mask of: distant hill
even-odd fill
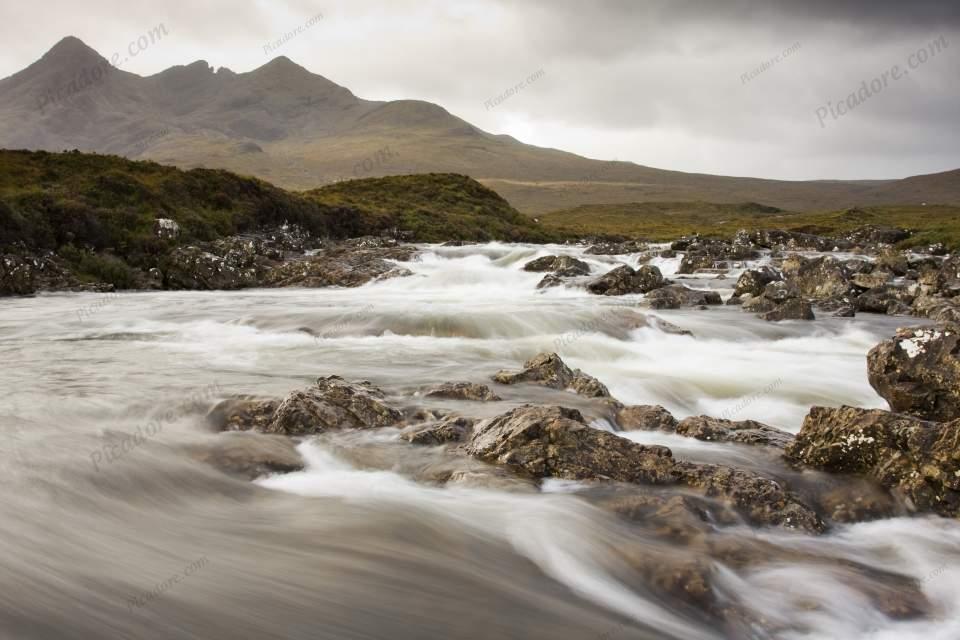
[[[199,61],[144,77],[111,67],[104,58],[75,37],[64,38],[32,65],[0,82],[0,148],[57,150],[74,149],[148,159],[185,168],[219,168],[262,178],[287,189],[307,190],[346,179],[422,173],[453,173],[469,175],[497,191],[522,212],[534,215],[579,204],[663,201],[758,202],[794,210],[827,209],[881,204],[960,203],[960,171],[885,181],[817,181],[793,182],[682,173],[621,162],[594,161],[571,153],[524,144],[508,136],[487,133],[432,103],[414,100],[383,102],[360,99],[347,89],[280,56],[250,73],[237,73]]]

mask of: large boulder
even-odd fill
[[[795,286],[800,296],[819,300],[843,296],[848,294],[851,290],[850,274],[843,262],[832,256],[823,256],[815,258],[808,258],[798,255],[791,255],[783,262],[783,270],[786,280]]]
[[[793,462],[831,472],[866,475],[902,496],[910,510],[956,517],[960,514],[960,420],[944,423],[928,422],[908,415],[850,407],[835,408],[813,407],[795,440],[787,449],[785,455]]]
[[[766,286],[771,283],[778,281],[782,279],[780,272],[771,267],[766,266],[756,269],[745,270],[738,280],[733,295],[736,297],[743,297],[744,295],[759,296],[763,293]]]
[[[596,398],[611,398],[610,393],[606,386],[593,377],[577,369],[572,371],[556,353],[541,353],[524,363],[524,370],[517,372],[503,370],[494,375],[493,380],[501,384],[511,385],[523,382],[537,384],[559,390],[570,390],[584,396]]]
[[[559,275],[569,277],[587,275],[590,273],[590,267],[587,263],[570,256],[563,256],[551,255],[535,259],[525,264],[523,270],[531,272],[554,272]]]
[[[717,465],[698,464],[675,461],[667,447],[642,445],[608,432],[589,427],[578,411],[561,407],[539,407],[525,406],[477,424],[466,449],[469,454],[488,462],[506,465],[529,477],[620,482],[697,489],[707,496],[728,502],[754,524],[781,526],[815,532],[823,530],[823,523],[812,509],[803,504],[775,480],[749,471]]]
[[[254,253],[244,254],[238,252],[220,255],[204,247],[191,245],[176,248],[165,258],[163,270],[165,287],[169,289],[202,290],[232,290],[255,286],[269,266],[258,261]]]
[[[187,452],[192,458],[210,465],[227,474],[248,480],[272,473],[287,473],[303,469],[305,463],[295,448],[295,441],[281,436],[252,433],[228,433],[204,443],[187,446]]]
[[[595,294],[613,296],[630,294],[647,293],[664,286],[666,282],[658,268],[654,266],[644,265],[635,270],[626,264],[612,270],[587,284],[588,291]]]
[[[672,430],[679,435],[687,436],[706,441],[721,442],[728,442],[784,448],[793,441],[793,435],[789,433],[753,420],[735,421],[704,416],[688,417],[681,421]]]
[[[368,382],[349,382],[338,376],[330,376],[318,380],[314,387],[292,392],[279,404],[269,424],[262,428],[264,432],[295,436],[322,433],[326,431],[350,428],[359,429],[389,426],[399,423],[403,417],[401,413],[384,403],[384,393]]]
[[[874,389],[888,402],[892,410],[930,420],[947,421],[960,418],[960,324],[944,323],[931,326],[900,329],[892,339],[883,342],[870,351],[867,358],[869,380]]]
[[[681,285],[674,284],[657,289],[647,294],[647,299],[653,309],[677,309],[682,307],[693,306],[722,305],[723,301],[719,293],[715,291],[697,290]]]

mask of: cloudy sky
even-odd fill
[[[4,2],[0,8],[0,77],[8,76],[36,60],[64,35],[76,35],[107,58],[161,23],[169,35],[121,66],[141,76],[200,59],[241,72],[253,69],[281,54],[369,99],[417,98],[432,101],[488,131],[510,134],[525,142],[568,150],[594,158],[628,160],[651,166],[695,172],[788,179],[892,178],[960,168],[960,0],[590,0],[47,0],[41,3]],[[320,14],[323,19],[271,53],[264,46]],[[542,75],[493,108],[489,101],[542,70]],[[881,82],[886,71],[887,84],[867,97],[861,83]],[[849,94],[860,92],[862,99],[847,104]]]

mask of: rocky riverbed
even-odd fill
[[[78,636],[181,637],[252,634],[261,637],[475,637],[481,618],[485,635],[532,638],[954,638],[960,630],[960,525],[960,360],[956,325],[957,262],[937,248],[922,254],[893,251],[896,230],[867,229],[843,239],[781,233],[742,234],[728,242],[686,237],[670,245],[643,244],[409,246],[374,240],[293,249],[252,261],[250,280],[222,281],[224,263],[185,260],[156,279],[166,288],[234,290],[53,293],[5,299],[0,324],[6,395],[1,412],[7,493],[0,504],[5,543],[0,611],[12,633],[37,638],[64,624]]]

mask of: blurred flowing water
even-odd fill
[[[558,351],[567,363],[599,378],[625,404],[662,404],[679,417],[700,414],[758,420],[796,432],[811,404],[886,407],[867,383],[865,353],[906,320],[876,316],[769,324],[733,308],[649,312],[636,296],[603,299],[576,288],[535,289],[542,274],[524,272],[521,265],[538,256],[564,252],[589,261],[595,275],[636,256],[583,256],[581,248],[495,244],[427,248],[409,267],[415,275],[350,289],[126,293],[106,299],[93,293],[0,299],[0,482],[0,638],[578,638],[723,638],[726,633],[690,606],[645,589],[622,561],[625,548],[640,554],[698,553],[630,527],[559,482],[532,493],[432,486],[415,480],[409,468],[427,464],[436,451],[401,444],[394,428],[320,438],[300,444],[306,470],[247,482],[227,476],[185,454],[189,447],[217,441],[203,417],[217,401],[234,394],[279,396],[329,374],[375,382],[399,405],[423,402],[415,393],[425,384],[464,380],[482,382],[542,351]],[[712,566],[718,599],[738,602],[755,620],[737,638],[915,638],[953,640],[960,636],[960,525],[937,518],[898,518],[837,528],[821,537],[742,527],[731,534],[785,550],[784,558],[743,569]],[[934,607],[931,617],[893,622],[849,585],[848,575],[836,565],[790,560],[811,553],[913,577]],[[668,444],[679,458],[751,461],[752,450],[653,433],[630,433],[635,441]],[[525,403],[573,404],[580,399],[536,386],[497,387],[504,401],[469,408],[474,415],[493,415]],[[731,293],[737,273],[686,283]],[[110,462],[104,452],[133,432],[148,435]],[[667,276],[676,272],[678,259],[654,259]],[[657,326],[657,317],[693,333],[676,335]]]

